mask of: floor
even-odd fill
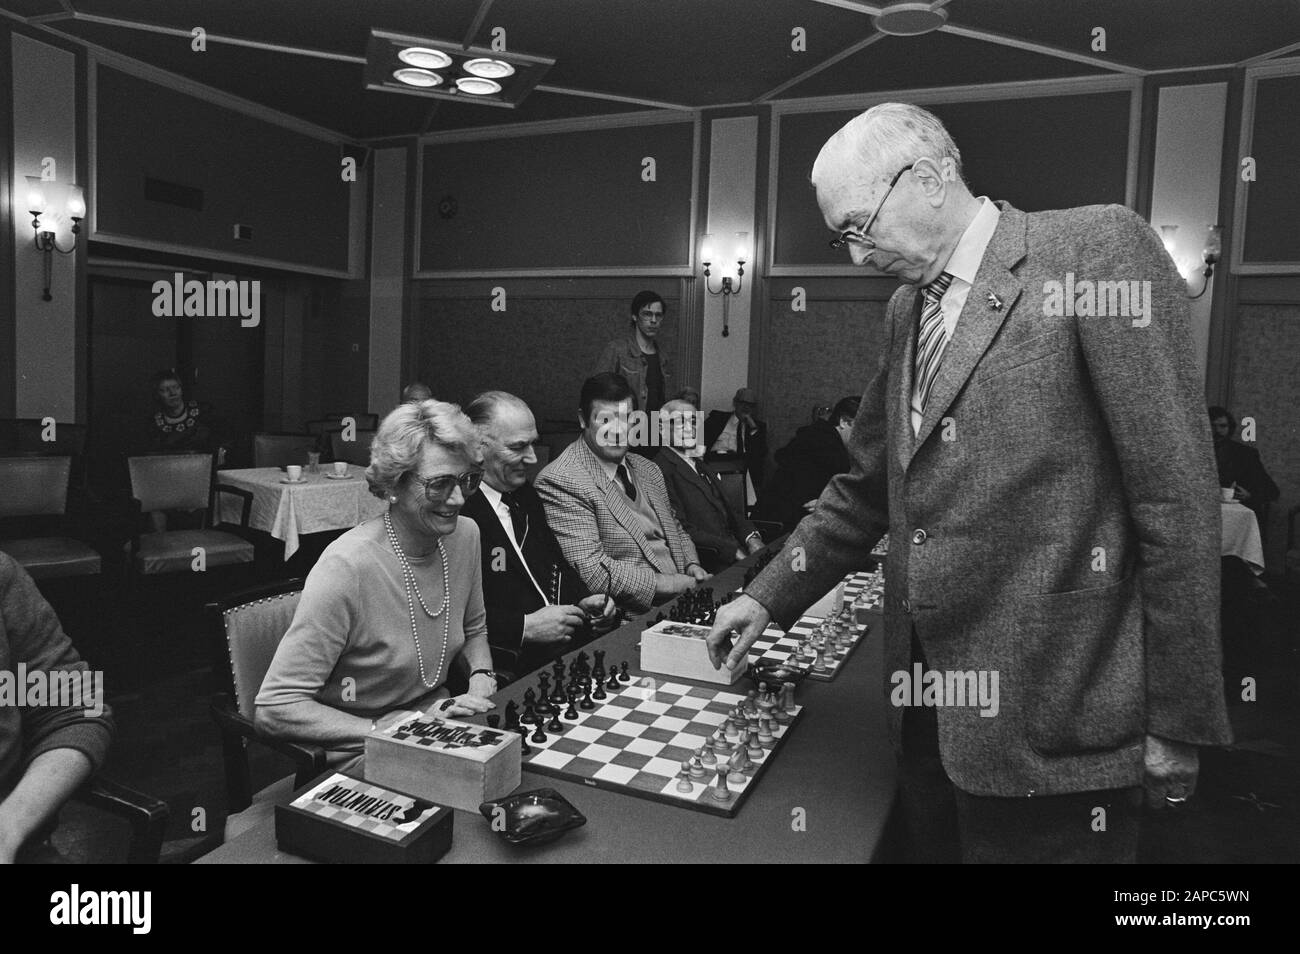
[[[97,668],[102,668],[119,735],[105,772],[110,777],[167,801],[172,809],[163,862],[184,863],[218,844],[226,810],[220,744],[207,707],[215,687],[210,667],[211,652],[198,613],[204,601],[232,585],[230,580],[213,578],[151,581],[134,591],[123,589],[118,578],[107,577],[92,589],[51,587],[48,594],[83,654]],[[1204,751],[1199,795],[1181,814],[1151,818],[1144,830],[1141,861],[1152,863],[1300,862],[1300,585],[1278,582],[1265,591],[1236,586],[1224,605],[1226,685],[1230,686],[1230,712],[1236,740],[1231,748]],[[71,861],[110,861],[121,857],[126,829],[83,807],[68,807],[54,844]],[[255,781],[265,785],[289,771],[272,756],[255,759]],[[1241,701],[1243,678],[1255,679],[1257,701]]]

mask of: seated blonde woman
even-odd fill
[[[477,524],[459,515],[467,497],[477,491],[482,474],[477,431],[456,405],[433,400],[400,405],[383,420],[373,442],[367,477],[372,492],[390,503],[385,515],[354,528],[332,543],[309,574],[292,625],[282,640],[256,700],[256,725],[269,736],[322,745],[330,751],[331,765],[359,771],[365,735],[425,710],[453,717],[485,712],[495,707],[489,698],[497,688],[487,636]],[[445,685],[451,665],[460,660],[470,672],[469,692],[451,699]]]

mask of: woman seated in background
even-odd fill
[[[489,698],[497,688],[487,636],[477,524],[459,515],[467,496],[476,492],[482,476],[478,433],[457,405],[430,400],[400,405],[383,420],[373,441],[367,477],[372,492],[390,503],[386,514],[348,531],[326,549],[308,577],[291,626],[280,643],[256,700],[256,724],[267,736],[318,744],[328,749],[332,766],[360,770],[365,736],[427,710],[446,717],[474,715],[495,708]],[[451,665],[459,659],[469,671],[468,693],[452,698],[445,685]]]
[[[146,431],[145,449],[153,451],[201,452],[213,454],[218,466],[222,464],[229,444],[228,435],[209,404],[185,399],[183,382],[177,372],[171,369],[154,374],[152,386],[155,409]]]

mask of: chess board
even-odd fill
[[[532,753],[523,757],[523,767],[537,773],[727,817],[734,817],[802,713],[803,706],[796,706],[789,724],[773,726],[774,739],[744,784],[728,784],[734,797],[726,802],[715,801],[707,791],[717,776],[713,771],[705,779],[693,779],[690,793],[677,791],[681,762],[696,754],[708,738],[717,737],[731,710],[746,700],[746,695],[717,688],[694,687],[670,681],[651,683],[646,675],[614,691],[593,710],[578,710],[577,721],[563,720],[563,733],[547,733],[547,742],[527,741]]]
[[[868,590],[870,604],[869,608],[878,612],[883,612],[884,581],[882,576],[878,577],[876,573],[868,571],[859,571],[846,576],[844,582],[844,595],[846,602],[852,602],[864,589]]]
[[[772,662],[787,662],[796,651],[802,638],[812,633],[823,621],[819,618],[804,616],[794,624],[786,634],[776,626],[768,626],[751,647],[749,655],[749,663],[759,665]],[[815,657],[805,655],[793,664],[808,669],[807,679],[829,681],[834,679],[846,661],[869,631],[868,625],[852,626],[848,641],[841,641],[839,651],[831,658],[824,656],[825,670],[818,673],[811,668]]]

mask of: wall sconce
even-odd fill
[[[743,285],[744,265],[748,258],[749,246],[747,232],[737,232],[734,259],[736,264],[734,277],[728,268],[721,277],[720,287],[715,291],[710,281],[711,272],[710,267],[714,260],[714,240],[711,234],[704,234],[701,246],[701,259],[703,265],[706,291],[711,295],[723,295],[723,327],[722,336],[729,336],[729,300],[731,295],[739,293]]]
[[[1208,283],[1213,274],[1214,267],[1220,259],[1222,250],[1222,228],[1217,225],[1209,225],[1207,229],[1204,244],[1202,250],[1202,257],[1205,267],[1202,273],[1203,279],[1202,289],[1194,295],[1189,296],[1189,299],[1194,300],[1202,296],[1208,287]]]
[[[52,255],[54,251],[67,255],[75,250],[82,220],[86,211],[84,192],[80,186],[43,180],[36,176],[27,176],[27,206],[32,217],[35,249],[43,254],[44,301],[51,301]],[[58,237],[62,226],[70,220],[71,244],[65,249],[58,244]]]
[[[1221,258],[1222,248],[1222,227],[1217,225],[1209,225],[1207,229],[1201,255],[1205,267],[1201,273],[1203,281],[1201,290],[1193,295],[1187,295],[1189,300],[1197,300],[1207,291],[1209,279],[1213,276],[1214,267]],[[1166,249],[1174,260],[1180,271],[1190,282],[1192,266],[1189,262],[1180,262],[1177,254],[1176,245],[1178,225],[1163,225],[1160,227],[1162,240]]]

